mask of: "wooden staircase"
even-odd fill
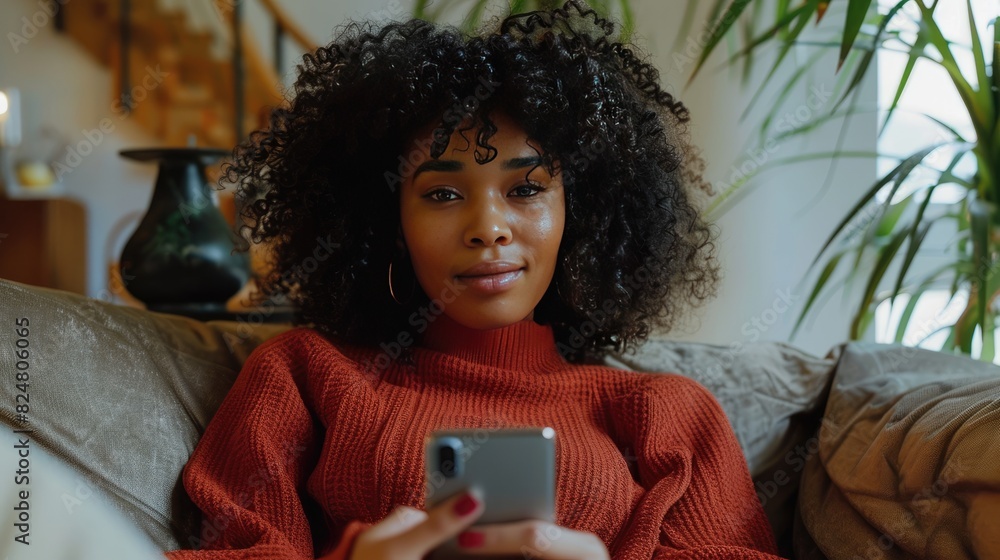
[[[264,59],[241,20],[242,0],[195,0],[213,11],[221,29],[229,34],[198,31],[190,23],[190,14],[184,9],[167,9],[157,0],[74,0],[61,4],[56,25],[112,71],[115,81],[109,107],[116,116],[126,116],[163,141],[163,146],[180,147],[191,145],[191,139],[198,146],[230,150],[251,131],[267,127],[271,109],[285,104],[279,72]],[[257,0],[273,21],[275,34],[273,59],[280,64],[282,44],[288,37],[303,51],[312,52],[317,47],[273,0]],[[109,290],[127,306],[145,307],[126,291],[116,263],[108,262]],[[218,192],[219,208],[234,228],[238,219],[232,191]],[[250,293],[257,289],[252,279],[227,305],[230,311],[246,310]],[[251,266],[256,274],[263,274],[267,267],[264,249],[256,244],[250,244]],[[221,162],[206,169],[210,183],[216,183],[223,166]],[[221,59],[213,55],[215,41],[224,41],[229,57]],[[237,126],[237,97],[242,98],[241,126]],[[237,27],[239,31],[239,49],[234,48]]]
[[[110,108],[119,116],[126,115],[162,140],[164,146],[187,146],[193,138],[198,146],[230,149],[238,142],[236,121],[237,91],[232,43],[234,10],[229,2],[203,2],[230,32],[223,38],[212,32],[192,29],[186,9],[166,9],[156,0],[129,0],[127,12],[127,34],[123,34],[122,0],[75,0],[62,5],[63,30],[99,61],[113,71],[115,83]],[[270,110],[285,103],[282,92],[282,79],[272,66],[266,63],[245,28],[241,24],[242,62],[246,69],[242,92],[245,107],[242,122],[243,134],[267,126]],[[294,26],[272,0],[260,0],[272,15],[279,33],[287,33],[305,50],[315,49],[302,32]],[[231,58],[219,59],[213,55],[213,43],[218,40],[225,40]],[[128,107],[129,96],[131,92],[131,113]]]

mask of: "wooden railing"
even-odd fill
[[[116,101],[127,114],[137,110],[144,114],[137,119],[170,143],[178,143],[191,134],[200,137],[201,145],[230,148],[244,138],[248,128],[265,127],[270,109],[286,102],[282,88],[286,45],[291,41],[297,49],[308,53],[318,46],[275,0],[257,0],[273,24],[272,60],[268,62],[245,24],[246,0],[195,0],[182,10],[163,9],[157,0],[77,0],[71,3],[58,2],[57,28],[77,37],[93,53],[115,71],[118,92]],[[148,106],[153,104],[134,98],[133,94],[143,81],[142,69],[152,63],[168,65],[168,60],[180,67],[187,63],[203,83],[174,75],[162,92],[157,92],[162,104],[156,116]],[[208,10],[211,14],[199,14],[215,21],[216,28],[202,34],[187,28],[195,9]],[[207,49],[212,40],[229,44],[229,61],[214,61]],[[195,44],[205,45],[203,53],[193,50]]]
[[[286,37],[291,37],[302,51],[313,52],[318,46],[286,13],[274,0],[259,0],[272,19],[274,23],[273,59],[275,63],[275,68],[278,74],[284,74],[283,64],[284,44]]]
[[[232,29],[233,45],[233,65],[236,96],[234,103],[237,115],[243,114],[245,105],[245,74],[247,64],[250,71],[267,83],[281,83],[283,73],[284,45],[287,37],[293,39],[301,50],[312,52],[318,47],[274,0],[259,0],[262,6],[271,18],[273,22],[274,35],[272,56],[273,66],[268,66],[253,41],[249,40],[247,28],[243,23],[245,6],[243,2],[235,0],[231,9],[225,9],[216,2],[215,6],[221,16],[228,21]],[[235,124],[236,138],[244,138],[241,118],[237,118]],[[282,100],[282,95],[275,90],[277,101]]]

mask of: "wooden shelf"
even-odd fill
[[[86,210],[79,202],[64,198],[25,200],[0,198],[0,277],[28,284],[64,290],[84,295],[87,291],[86,272]]]

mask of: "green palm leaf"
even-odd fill
[[[715,25],[688,81],[688,86],[698,73],[708,57],[722,38],[729,30],[739,17],[751,0],[734,0],[727,9],[720,21]]]
[[[897,106],[917,61],[920,57],[927,42],[922,34],[918,34],[917,40],[910,50],[904,70],[897,86],[896,92],[879,130],[879,137],[885,131],[889,121]]]
[[[975,318],[977,318],[983,335],[988,332],[986,307],[989,294],[987,290],[987,279],[980,271],[980,266],[987,263],[989,248],[990,217],[995,210],[988,207],[986,203],[978,198],[976,190],[971,190],[969,194],[968,206],[972,231],[973,249],[974,262],[977,267],[973,276],[973,287],[970,297],[975,299],[976,305]],[[963,340],[963,350],[968,352],[972,349]],[[971,342],[971,336],[967,340]]]
[[[887,26],[896,14],[909,0],[900,0],[886,15],[882,17],[870,48],[865,48],[865,53],[859,66],[854,73],[850,84],[834,106],[834,110],[840,106],[849,93],[859,85],[865,76]],[[847,30],[845,30],[844,41],[841,47],[840,59],[838,63],[837,70],[839,71],[852,47],[857,34],[856,29],[848,42]],[[860,13],[860,21],[851,21],[852,13],[848,12],[848,25],[856,24],[859,30],[871,1],[865,0],[860,2],[856,0],[851,0],[850,6],[864,4],[864,11]]]
[[[934,190],[944,182],[939,182],[929,187],[913,221],[909,233],[910,239],[904,259],[901,264],[900,270],[892,294],[893,300],[900,293],[906,274],[926,235],[936,220],[929,220],[923,223],[923,217],[933,195]],[[959,150],[950,163],[945,172],[950,172],[957,164],[965,154],[966,150]]]
[[[798,318],[790,336],[794,337],[806,315],[812,307],[818,295],[822,292],[823,288],[836,268],[840,260],[846,251],[842,251],[832,256],[827,263],[817,280],[810,294],[807,299],[806,303]]]
[[[851,48],[866,17],[871,4],[871,0],[849,0],[845,23],[843,32],[843,36],[837,68],[839,70],[851,49]]]
[[[908,230],[900,230],[893,235],[888,245],[881,249],[876,264],[871,273],[867,282],[860,305],[851,326],[851,337],[857,339],[866,331],[870,315],[869,309],[876,290],[881,280],[902,244],[908,236]]]

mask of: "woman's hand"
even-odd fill
[[[360,533],[357,537],[351,553],[351,560],[419,560],[449,539],[461,533],[476,521],[485,510],[479,492],[471,488],[470,493],[476,503],[469,504],[465,493],[452,497],[426,512],[405,506],[398,506],[385,519]],[[509,554],[556,560],[609,560],[610,556],[604,544],[596,534],[573,530],[540,520],[527,520],[515,522],[480,525],[467,531],[465,536],[459,536],[458,541],[462,549],[470,554],[483,555]]]
[[[420,560],[431,551],[472,524],[484,511],[481,495],[474,488],[468,494],[464,493],[451,497],[427,511],[399,505],[383,520],[358,534],[351,552],[350,560]]]
[[[571,529],[540,520],[527,520],[516,522],[479,525],[460,534],[458,540],[463,550],[478,554],[515,554],[523,558],[537,558],[563,560],[610,560],[610,555],[604,543],[596,534]]]

